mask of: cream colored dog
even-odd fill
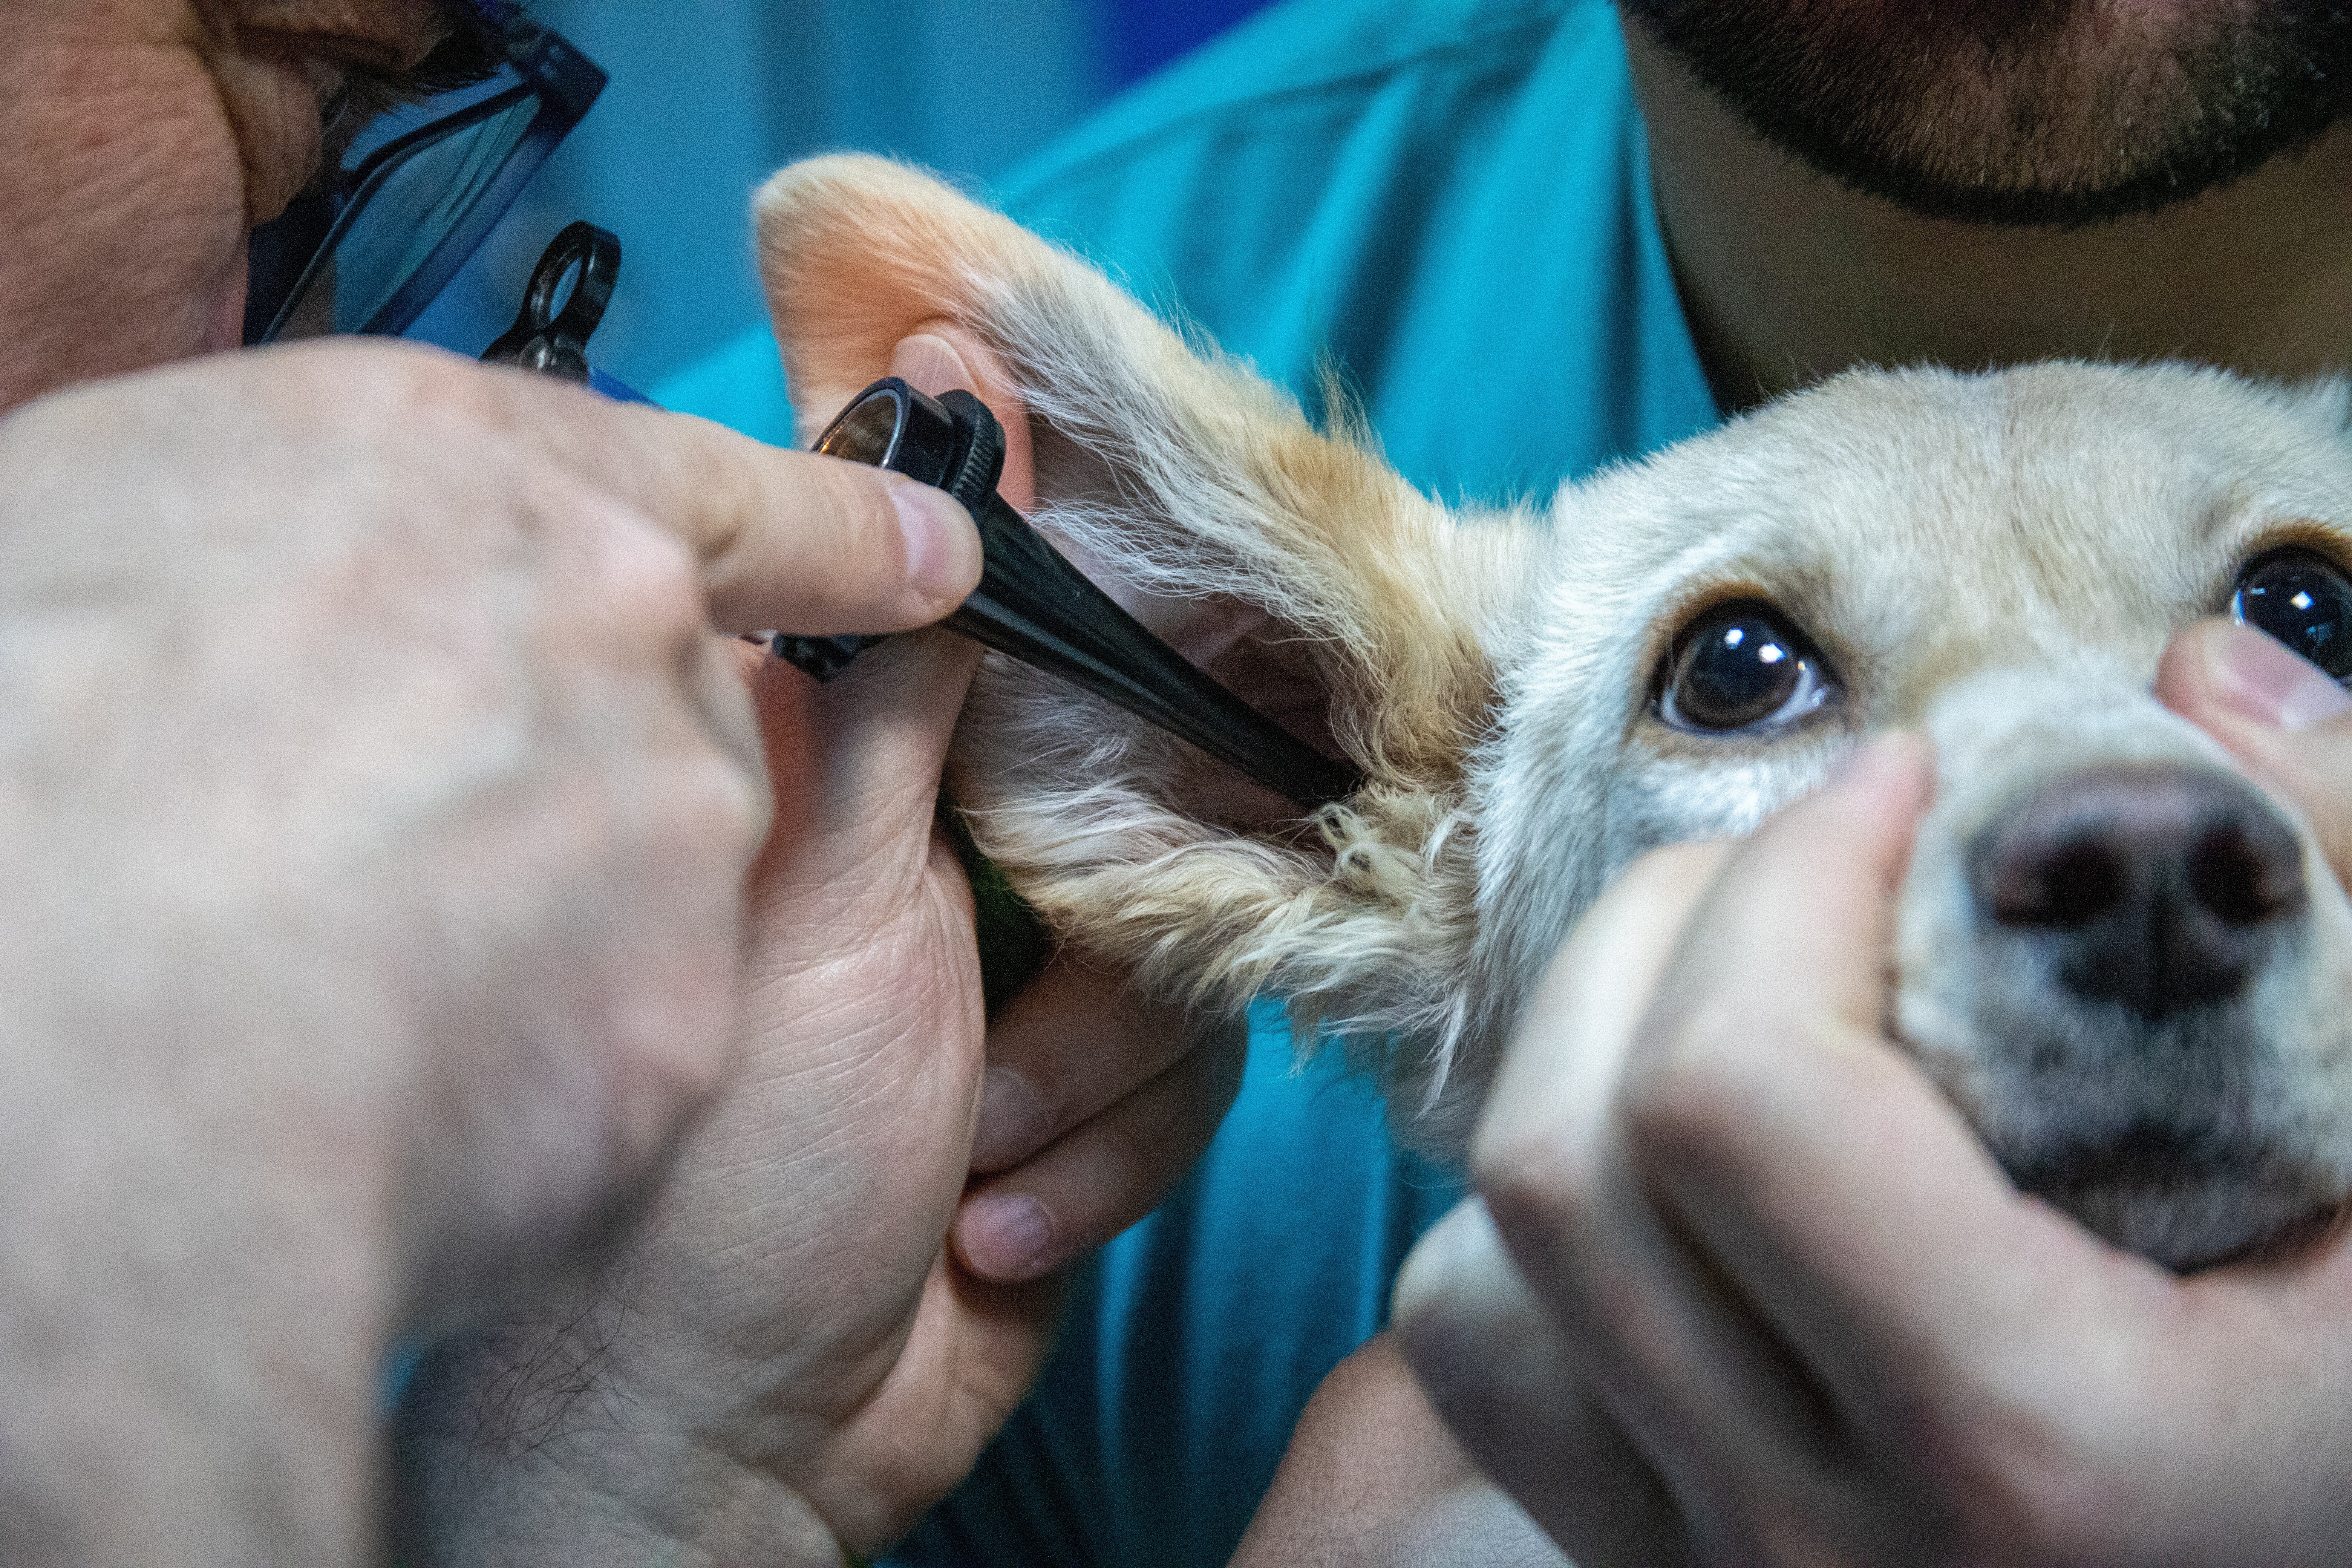
[[[1580,912],[1633,858],[1661,843],[1742,832],[1818,783],[1865,732],[1919,726],[1935,738],[1939,779],[1900,903],[1896,1031],[1967,1112],[2011,1175],[2115,1241],[2184,1268],[2232,1254],[2352,1193],[2352,908],[2293,815],[2149,695],[2157,657],[2172,632],[2243,595],[2271,626],[2301,615],[2321,637],[2352,552],[2352,456],[2344,385],[2272,389],[2200,369],[2047,364],[1988,375],[1857,372],[1529,507],[1454,511],[1412,490],[1358,433],[1322,434],[1245,367],[1184,342],[1096,271],[927,177],[886,162],[839,157],[788,168],[759,198],[761,255],[797,405],[814,426],[887,367],[893,343],[922,321],[952,321],[1001,356],[1030,412],[1040,524],[1158,630],[1247,694],[1310,689],[1328,701],[1276,716],[1364,766],[1356,797],[1307,822],[1200,754],[1055,680],[992,657],[959,732],[951,783],[979,840],[1061,937],[1200,999],[1284,994],[1306,1025],[1344,1037],[1385,1075],[1399,1121],[1427,1142],[1458,1147],[1521,1000]]]

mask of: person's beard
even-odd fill
[[[1622,6],[1761,134],[1845,184],[1926,216],[1995,223],[2073,225],[2155,209],[2228,182],[2318,134],[2352,101],[2352,7],[2313,0],[2183,0],[2166,5],[2119,0],[1621,0]]]

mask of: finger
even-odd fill
[[[714,625],[732,632],[780,627],[814,634],[892,631],[929,624],[954,609],[978,582],[982,553],[972,521],[944,493],[873,468],[769,447],[708,421],[609,400],[546,376],[467,362],[418,349],[336,342],[296,345],[276,353],[311,365],[324,390],[346,403],[366,399],[350,416],[433,417],[499,430],[636,510],[684,542],[698,560]],[[370,363],[354,371],[349,361],[359,354]]]
[[[1507,1195],[1522,1177],[1552,1177],[1559,1187],[1584,1185],[1632,1038],[1676,941],[1732,850],[1727,844],[1675,845],[1643,857],[1588,911],[1538,988],[1491,1089],[1474,1144],[1473,1163],[1483,1188],[1492,1180]],[[1573,1018],[1573,1033],[1537,1021]]]
[[[951,1236],[964,1266],[982,1278],[1012,1282],[1040,1277],[1113,1237],[1150,1211],[1204,1151],[1239,1089],[1247,1035],[1238,1016],[1161,1074],[1054,1142],[1029,1162],[988,1180],[965,1197]]]
[[[975,643],[945,631],[927,631],[877,646],[833,682],[821,686],[780,659],[765,658],[755,677],[754,698],[773,784],[775,820],[752,879],[763,903],[799,929],[830,926],[845,943],[891,914],[891,900],[906,896],[944,850],[933,843],[935,806],[946,751],[981,650]]]
[[[812,843],[816,850],[805,879],[817,889],[860,886],[857,879],[840,879],[849,859],[870,853],[872,834],[856,828],[883,821],[928,825],[952,729],[979,657],[978,646],[960,637],[905,639],[867,654],[845,677],[822,689],[772,664],[762,675],[768,749],[778,768],[779,809],[789,817],[789,830],[774,836],[780,842]],[[919,332],[899,343],[889,370],[922,391],[973,386],[979,381],[958,355],[958,344]],[[863,737],[857,745],[845,743],[852,731]]]
[[[2174,639],[2158,666],[2158,698],[2221,742],[2255,774],[2277,788],[2300,806],[2339,878],[2352,877],[2352,697],[2338,681],[2273,639],[2223,618],[2202,620]]]
[[[2054,1517],[2074,1520],[2103,1548],[2130,1539],[2175,1546],[2208,1532],[2198,1504],[2211,1453],[2178,1434],[2231,1428],[2237,1474],[2294,1478],[2305,1456],[2336,1441],[2294,1405],[2299,1389],[2340,1390],[2352,1373],[2341,1305],[2352,1249],[2343,1239],[2288,1263],[2177,1280],[2144,1260],[2103,1245],[2053,1208],[2017,1194],[1952,1105],[1879,1031],[1888,893],[1902,873],[1921,781],[1856,775],[1769,825],[1727,869],[1665,980],[1664,994],[1690,999],[1666,1026],[1636,1113],[1643,1176],[1736,1294],[1814,1384],[1846,1442],[1814,1466],[1852,1477],[1842,1516],[1888,1535],[1919,1528],[2036,1528]],[[1834,1521],[1841,1511],[1802,1471],[1790,1482],[1756,1465],[1747,1495],[1813,1496],[1810,1517]],[[1652,1368],[1660,1384],[1706,1373],[1696,1360]],[[2251,1399],[2268,1401],[2266,1419],[2236,1432]],[[1706,1391],[1684,1385],[1675,1395],[1685,1410],[1703,1407]],[[2079,1561],[2089,1555],[2060,1542],[2045,1560]],[[1738,1457],[1717,1449],[1719,1475],[1738,1469]],[[2278,1382],[2284,1344],[2294,1384]]]
[[[1129,980],[1063,953],[999,1009],[989,1028],[989,1068],[972,1152],[973,1169],[985,1173],[1006,1170],[1165,1072],[1197,1045],[1184,1010],[1138,991]]]
[[[942,1498],[962,1478],[940,1461],[981,1453],[1026,1394],[1052,1345],[1062,1283],[1052,1279],[1009,1287],[975,1280],[941,1255],[928,1274],[892,1373],[827,1446],[835,1459],[820,1467],[807,1486],[806,1501],[859,1563],[877,1561],[919,1521],[920,1509],[908,1510],[909,1500]],[[874,1477],[889,1473],[893,1485],[878,1488]],[[773,1561],[742,1553],[725,1561]],[[922,1433],[920,1444],[909,1444],[908,1433]],[[913,1468],[932,1466],[928,1477]]]
[[[1652,1201],[1630,1145],[1627,1097],[1655,1000],[1693,984],[1667,979],[1696,915],[1738,858],[1724,846],[1683,847],[1649,856],[1590,911],[1536,995],[1513,1043],[1474,1152],[1479,1188],[1513,1260],[1555,1321],[1581,1343],[1585,1374],[1612,1416],[1665,1480],[1699,1552],[1734,1552],[1745,1500],[1760,1486],[1798,1486],[1816,1436],[1812,1406],[1779,1351]]]
[[[1893,900],[1927,784],[1923,752],[1900,743],[1873,748],[1827,790],[1781,814],[1732,858],[1680,943],[1628,1072],[1627,1131],[1641,1184],[1658,1194],[1730,1299],[1710,1332],[1717,1354],[1746,1367],[1743,1402],[1763,1421],[1748,1431],[1761,1451],[1799,1458],[1808,1443],[1804,1384],[1822,1377],[1840,1411],[1884,1403],[1915,1331],[1956,1319],[1940,1288],[2016,1327],[2021,1300],[1995,1301],[2001,1290],[1955,1281],[1936,1263],[1900,1270],[1878,1326],[1823,1298],[1820,1279],[1851,1278],[1855,1257],[1907,1258],[1918,1250],[1922,1216],[1934,1215],[1938,1255],[1973,1245],[2016,1248],[2021,1204],[1958,1113],[1881,1035]],[[1665,1420],[1700,1430],[1727,1380],[1725,1369],[1686,1345],[1644,1368]],[[1734,1441],[1692,1450],[1720,1479],[1744,1464]],[[2034,1239],[2079,1247],[2053,1215]],[[2014,1281],[2018,1275],[1976,1253],[1975,1267]],[[1770,1327],[1740,1324],[1753,1311]],[[1770,1464],[1750,1466],[1759,1485]]]
[[[945,492],[883,469],[813,454],[775,449],[702,419],[615,405],[610,412],[628,426],[607,431],[569,430],[547,442],[686,542],[698,558],[714,624],[726,630],[783,628],[812,635],[898,630],[930,624],[956,608],[978,583],[982,558],[978,534],[969,515]]]
[[[1125,981],[1066,957],[1053,963],[1002,1009],[989,1029],[990,1067],[975,1134],[972,1168],[982,1173],[1001,1171],[1023,1160],[1164,1071],[1191,1046],[1181,1012],[1137,994]],[[1032,499],[1032,449],[1026,415],[1001,361],[969,331],[938,319],[925,323],[895,346],[890,371],[931,395],[960,388],[980,396],[1003,426],[1007,451],[998,491],[1019,510]]]
[[[1509,1258],[1483,1201],[1474,1196],[1455,1207],[1416,1244],[1398,1279],[1392,1320],[1399,1345],[1428,1397],[1470,1455],[1583,1568],[1669,1564],[1687,1560],[1691,1550],[1669,1491],[1638,1448],[1593,1394],[1572,1338],[1550,1317]]]

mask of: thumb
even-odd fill
[[[941,770],[962,699],[980,659],[980,647],[949,632],[931,630],[898,637],[865,654],[836,681],[822,687],[779,659],[763,660],[754,678],[753,693],[775,792],[774,824],[752,879],[762,897],[790,901],[805,920],[823,912],[853,931],[865,930],[882,889],[898,898],[929,860]]]
[[[2176,637],[2160,662],[2156,690],[2160,700],[2214,736],[2253,773],[2295,803],[2305,814],[2338,879],[2352,879],[2352,697],[2336,679],[2263,633],[2225,619],[2202,620]]]

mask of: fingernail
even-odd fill
[[[1009,1194],[979,1197],[967,1205],[956,1225],[957,1240],[968,1268],[984,1278],[1004,1281],[1026,1280],[1046,1272],[1046,1255],[1055,1237],[1051,1218],[1037,1202],[1025,1194]]]
[[[909,480],[892,486],[891,498],[904,539],[908,585],[926,597],[947,605],[961,602],[976,583],[981,566],[981,547],[974,523],[962,507],[944,491]]]
[[[1046,1113],[1043,1100],[1021,1075],[1008,1068],[992,1068],[985,1074],[971,1159],[973,1168],[982,1171],[1000,1170],[1029,1152],[1045,1128]]]
[[[2336,680],[2269,636],[2234,624],[2205,640],[2207,672],[2217,698],[2229,709],[2258,722],[2292,732],[2298,731],[2352,710],[2352,698]]]

